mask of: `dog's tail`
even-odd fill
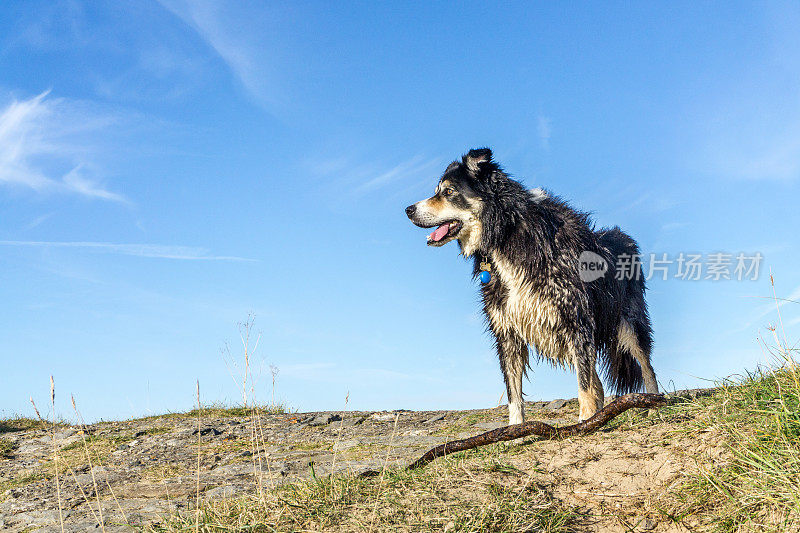
[[[618,329],[619,333],[611,344],[605,359],[604,372],[606,379],[614,393],[618,395],[641,391],[644,383],[642,369],[632,352],[633,349],[648,350],[644,353],[649,354],[649,347],[642,346],[651,335],[643,330],[647,326],[641,323],[631,324],[622,318]]]
[[[610,282],[616,284],[610,292],[616,294],[618,313],[612,323],[606,325],[607,339],[603,368],[606,380],[617,395],[640,391],[644,384],[643,373],[637,357],[649,361],[652,348],[652,329],[645,299],[645,281],[640,263],[637,261],[632,264],[632,271]],[[635,241],[616,227],[600,233],[600,241],[615,259],[623,254],[638,258],[639,248]]]

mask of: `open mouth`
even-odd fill
[[[462,226],[461,222],[453,220],[440,225],[427,237],[427,244],[430,246],[441,246],[453,238],[456,237]]]

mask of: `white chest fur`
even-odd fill
[[[493,254],[492,259],[493,273],[507,290],[507,297],[501,306],[489,307],[489,317],[495,327],[500,330],[514,332],[535,348],[539,355],[561,363],[564,357],[562,343],[558,342],[559,315],[552,303],[525,273],[522,269],[516,267],[499,254]]]

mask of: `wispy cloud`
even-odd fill
[[[222,9],[236,7],[236,3],[223,6],[215,0],[192,1],[186,0],[159,0],[162,5],[196,31],[200,38],[207,43],[225,63],[247,92],[260,104],[276,104],[276,81],[269,76],[269,64],[263,55],[263,43],[254,42],[258,35],[246,30],[241,26],[253,23],[254,13],[237,17],[234,9]]]
[[[552,132],[551,121],[548,117],[540,115],[537,120],[537,134],[539,139],[540,145],[544,150],[550,150],[550,140]]]
[[[383,187],[388,186],[398,181],[411,179],[419,177],[423,174],[430,174],[430,171],[440,164],[440,159],[425,159],[420,156],[416,156],[408,160],[400,163],[391,168],[372,177],[355,187],[353,191],[355,195],[361,195]]]
[[[69,248],[89,250],[100,252],[150,258],[202,261],[236,261],[253,262],[258,260],[234,256],[220,256],[212,255],[208,249],[200,247],[142,244],[124,244],[97,242],[70,242],[48,241],[14,241],[6,240],[0,242],[0,246],[32,247],[45,248]]]
[[[91,113],[85,108],[63,99],[48,98],[49,90],[27,100],[14,100],[0,112],[0,185],[23,187],[41,193],[63,192],[76,194],[86,197],[125,203],[129,202],[123,195],[106,190],[89,169],[94,167],[89,147],[80,143],[82,135],[89,131],[102,130],[112,122],[113,118]]]
[[[393,195],[405,195],[412,191],[416,192],[423,187],[432,190],[446,163],[443,157],[430,158],[419,154],[399,162],[389,163],[374,160],[370,161],[356,156],[345,156],[337,155],[330,158],[312,158],[302,164],[302,171],[324,179],[319,181],[339,200],[353,201],[380,191],[387,191]]]
[[[53,216],[54,212],[51,212],[38,216],[35,218],[24,227],[29,230],[39,226],[40,225]]]

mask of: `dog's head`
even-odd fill
[[[449,165],[440,179],[433,196],[407,207],[405,212],[415,225],[425,228],[437,228],[427,237],[427,245],[440,247],[453,240],[457,240],[464,255],[468,257],[478,249],[482,239],[482,230],[481,216],[484,206],[484,201],[481,192],[486,187],[482,182],[487,178],[484,174],[493,172],[492,151],[486,148],[472,150],[459,161],[455,161]]]

